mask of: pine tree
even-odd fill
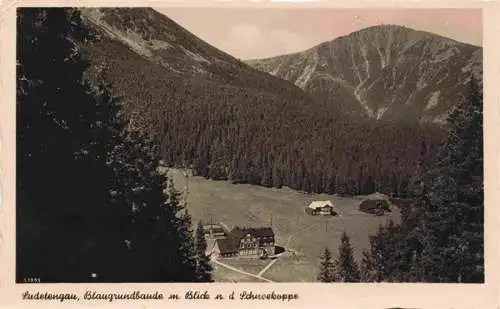
[[[17,214],[17,280],[26,277],[39,277],[43,282],[66,281],[89,281],[93,259],[85,254],[95,246],[95,240],[91,236],[93,213],[99,213],[101,204],[95,199],[103,195],[88,181],[105,177],[97,167],[99,159],[94,137],[89,128],[98,126],[96,112],[99,108],[88,86],[83,83],[83,73],[88,65],[81,58],[73,42],[83,36],[79,23],[69,21],[79,17],[75,10],[56,8],[22,8],[17,10],[17,120],[17,193],[18,197]]]
[[[386,235],[385,230],[382,225],[380,225],[377,234],[374,236],[370,236],[370,247],[369,251],[363,253],[362,266],[364,276],[366,276],[368,281],[379,282],[386,281],[388,276],[387,268],[388,268],[386,257],[387,257],[386,251],[387,247],[387,239]]]
[[[339,247],[339,253],[333,264],[334,264],[334,275],[335,281],[344,282],[360,282],[360,273],[358,265],[354,258],[353,248],[350,243],[350,239],[344,230],[341,239],[341,243]]]
[[[130,232],[126,233],[130,251],[124,258],[131,265],[142,265],[129,270],[130,282],[192,282],[197,280],[195,267],[185,267],[192,259],[194,245],[190,236],[190,222],[186,218],[179,200],[180,195],[175,189],[171,180],[167,181],[166,173],[161,163],[159,151],[153,139],[135,130],[129,128],[121,142],[115,148],[114,154],[110,159],[110,164],[114,166],[116,177],[116,186],[113,190],[119,204],[126,205],[130,215],[122,217],[123,226]]]
[[[94,165],[91,171],[94,178],[91,183],[86,184],[94,193],[95,206],[99,209],[86,208],[91,211],[89,221],[92,225],[87,232],[94,245],[85,253],[91,263],[92,272],[96,277],[92,279],[101,282],[119,282],[127,279],[122,270],[129,267],[125,258],[130,250],[127,244],[131,237],[130,223],[132,212],[127,206],[126,199],[119,199],[118,193],[123,193],[123,188],[129,184],[127,179],[119,168],[117,152],[123,144],[126,122],[120,108],[118,99],[111,96],[108,90],[109,86],[102,79],[93,92],[97,108],[95,109],[96,124],[87,130],[92,137],[90,141],[94,155]],[[90,182],[91,177],[85,181]]]
[[[377,274],[375,270],[376,269],[374,263],[373,259],[368,252],[364,251],[362,254],[362,258],[360,266],[360,282],[373,282],[377,281]]]
[[[197,262],[197,271],[199,278],[200,282],[212,282],[212,277],[211,273],[212,271],[212,267],[210,264],[210,260],[206,253],[207,244],[204,233],[203,225],[200,220],[197,226],[195,238],[195,242]]]
[[[439,156],[439,161],[437,169],[432,171],[429,197],[431,205],[425,215],[424,223],[425,244],[422,255],[422,266],[427,280],[433,282],[484,282],[484,233],[483,229],[484,219],[483,160],[483,135],[482,94],[478,88],[476,82],[473,78],[470,83],[470,91],[468,97],[459,104],[449,118],[450,130]]]
[[[18,10],[18,74],[17,78],[18,138],[17,169],[18,219],[16,276],[18,281],[25,277],[38,277],[44,282],[150,282],[197,281],[189,216],[180,205],[177,192],[171,187],[168,196],[165,191],[167,178],[159,170],[160,152],[152,138],[134,130],[121,110],[118,98],[113,98],[108,91],[109,86],[100,81],[94,91],[82,79],[86,64],[81,60],[74,41],[83,36],[86,30],[79,29],[79,15],[73,10],[55,8],[35,9],[27,8]]]
[[[328,248],[325,248],[323,254],[321,255],[321,259],[320,270],[317,277],[317,280],[321,282],[333,282],[334,280],[334,266],[332,260],[332,256]]]
[[[417,250],[414,250],[411,259],[409,263],[408,272],[405,278],[407,282],[423,282],[424,280],[424,276],[423,269],[421,263],[421,259],[420,255]]]
[[[176,232],[179,240],[177,248],[179,255],[179,266],[178,271],[180,275],[179,281],[185,281],[187,282],[196,281],[198,277],[196,273],[196,254],[192,229],[191,226],[191,217],[188,212],[186,203],[181,203],[181,193],[177,191],[171,178],[169,178],[167,187],[168,197],[167,206],[176,214],[175,221]]]

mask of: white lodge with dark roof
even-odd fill
[[[215,252],[222,257],[241,256],[258,257],[274,255],[275,251],[275,244],[274,233],[272,229],[268,227],[258,228],[242,228],[236,227],[230,231],[225,239],[218,239],[214,249]]]
[[[309,206],[305,209],[306,213],[312,215],[337,215],[336,211],[334,210],[334,206],[331,201],[327,200],[325,201],[315,201],[311,202]]]

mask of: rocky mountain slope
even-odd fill
[[[319,45],[302,52],[265,59],[249,60],[247,63],[260,70],[290,81],[315,96],[343,110],[355,115],[361,114],[374,119],[401,119],[405,121],[415,119],[427,122],[444,122],[448,113],[463,94],[472,72],[482,84],[482,48],[462,43],[426,32],[413,30],[402,26],[384,25],[367,28]]]
[[[135,114],[137,120],[142,119],[143,123],[150,123],[158,114],[159,109],[167,109],[172,106],[167,103],[173,101],[178,104],[182,101],[194,108],[197,101],[212,102],[222,105],[231,102],[234,108],[248,104],[254,107],[252,112],[256,112],[259,104],[278,101],[292,109],[315,105],[308,95],[291,83],[256,70],[244,63],[204,42],[167,17],[150,8],[83,8],[82,16],[97,38],[81,48],[91,64],[88,74],[92,81],[98,72],[104,72],[105,77],[113,83],[113,87],[125,102],[125,106]],[[160,101],[163,103],[153,107],[147,104]],[[138,102],[139,97],[143,102]]]

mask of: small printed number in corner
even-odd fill
[[[26,283],[41,283],[41,282],[40,278],[28,277],[27,278],[23,278],[23,282]]]

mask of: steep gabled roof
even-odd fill
[[[329,206],[333,208],[334,206],[332,202],[328,200],[324,201],[315,201],[311,202],[311,204],[307,207],[314,209],[321,208],[327,206]]]
[[[272,229],[273,228],[268,227],[252,228],[242,228],[236,227],[228,233],[228,238],[232,238],[239,242],[245,235],[249,234],[253,236],[254,237],[274,237],[274,233]]]
[[[235,239],[230,238],[226,238],[224,239],[219,239],[218,238],[217,243],[220,253],[224,254],[229,253],[237,253],[238,251],[238,244],[235,240]]]
[[[256,235],[258,237],[274,237],[274,233],[272,229],[273,228],[267,227],[262,227],[260,228],[252,229],[255,236]]]
[[[246,235],[244,231],[246,231],[243,229],[238,227],[235,227],[228,233],[227,237],[239,241]]]

